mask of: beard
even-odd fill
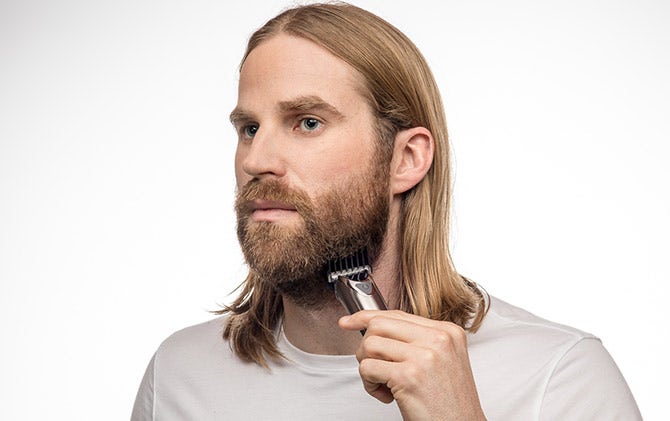
[[[286,184],[274,179],[261,181],[253,179],[238,192],[236,204],[238,238],[246,261],[251,271],[259,281],[273,287],[284,297],[306,308],[320,308],[335,298],[327,280],[328,260],[335,258],[346,257],[366,247],[372,264],[380,253],[389,217],[389,176],[387,166],[377,163],[370,166],[371,170],[362,176],[351,177],[343,184],[318,196],[312,201],[304,191],[289,188]],[[266,221],[251,221],[252,210],[251,203],[256,199],[282,202],[295,208],[301,220],[299,224],[288,226]]]

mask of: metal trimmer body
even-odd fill
[[[361,310],[386,310],[387,307],[381,294],[375,283],[371,274],[372,270],[369,262],[368,255],[366,250],[362,250],[352,255],[338,259],[329,260],[328,282],[333,285],[336,297],[348,311],[351,314]]]

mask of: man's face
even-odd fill
[[[386,227],[389,203],[388,162],[377,153],[373,114],[361,93],[362,84],[357,73],[344,62],[310,41],[281,34],[262,43],[249,54],[241,70],[238,104],[231,116],[239,137],[235,163],[238,192],[236,208],[238,215],[238,235],[249,266],[264,282],[272,282],[281,292],[306,305],[319,304],[325,294],[331,295],[322,269],[329,258],[350,254],[367,246],[372,256],[379,252]]]

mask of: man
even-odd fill
[[[257,31],[251,38],[241,66],[238,102],[230,117],[239,136],[236,157],[238,236],[250,271],[239,297],[218,319],[177,332],[161,345],[148,367],[134,407],[133,420],[222,419],[473,419],[640,419],[640,415],[624,379],[598,340],[591,335],[543,320],[487,295],[455,271],[448,252],[449,159],[445,118],[437,87],[421,54],[403,34],[374,15],[350,5],[307,5],[286,11]],[[371,259],[375,281],[391,311],[367,310],[348,316],[326,281],[327,261],[367,249]]]

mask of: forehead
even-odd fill
[[[350,107],[358,103],[365,102],[363,79],[359,72],[324,48],[309,40],[285,34],[278,34],[264,41],[250,52],[241,68],[238,98],[238,105],[248,108],[263,102],[283,101],[296,97],[318,96],[337,107]]]

